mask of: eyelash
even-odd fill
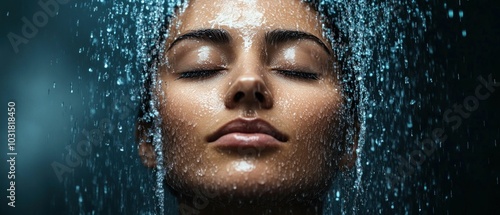
[[[319,80],[319,75],[315,73],[304,72],[288,70],[277,70],[277,73],[284,76],[296,79],[315,80]]]
[[[202,79],[211,77],[215,75],[221,71],[222,70],[201,70],[197,71],[191,71],[180,73],[180,76],[176,79]],[[318,74],[313,73],[296,71],[288,70],[276,70],[278,74],[283,75],[283,76],[295,79],[314,80],[319,80],[319,78]]]
[[[180,76],[176,79],[202,79],[210,77],[215,75],[221,71],[222,70],[201,70],[197,71],[191,71],[180,73]]]

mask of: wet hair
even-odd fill
[[[343,126],[353,127],[347,130],[353,133],[345,135],[353,135],[357,133],[359,122],[359,85],[353,70],[348,62],[350,53],[349,48],[349,41],[347,37],[335,24],[341,13],[331,10],[333,3],[329,1],[315,0],[300,0],[316,11],[320,17],[323,29],[324,37],[332,44],[332,48],[337,61],[338,78],[342,85],[342,89],[345,105],[343,114],[348,118],[343,121],[350,119],[351,123],[344,124]],[[152,133],[150,129],[152,128],[154,115],[152,112],[154,104],[152,100],[154,91],[153,93],[152,89],[155,71],[161,66],[161,59],[164,52],[160,49],[164,49],[163,45],[168,36],[168,30],[170,22],[187,1],[180,1],[174,7],[175,13],[167,15],[163,21],[163,24],[154,46],[150,48],[147,57],[147,62],[141,75],[143,86],[141,90],[141,98],[142,100],[138,115],[138,127],[136,135],[137,142],[139,142],[141,135],[147,135]],[[353,151],[346,148],[346,144],[341,144],[339,151]],[[350,137],[344,137],[345,140]],[[343,49],[342,51],[336,49]]]

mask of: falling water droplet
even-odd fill
[[[119,150],[119,151],[123,152],[124,150],[123,144],[122,146],[120,143]]]
[[[117,82],[116,80],[117,85],[123,85],[124,83],[124,81],[122,77],[120,76],[117,78]]]

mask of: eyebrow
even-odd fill
[[[226,30],[220,29],[197,29],[199,30],[194,30],[184,34],[176,38],[172,43],[167,50],[168,51],[169,50],[177,43],[184,40],[191,39],[202,41],[206,41],[218,44],[228,44],[232,39],[230,35]]]
[[[287,30],[278,29],[266,33],[265,37],[266,43],[271,44],[278,44],[287,42],[293,40],[310,40],[316,43],[322,47],[329,55],[333,55],[331,51],[325,43],[319,38],[309,33],[303,31]]]

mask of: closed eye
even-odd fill
[[[196,70],[194,71],[182,72],[176,80],[181,79],[203,79],[211,77],[217,75],[221,70]]]
[[[319,75],[315,73],[306,72],[287,70],[276,70],[277,73],[286,77],[297,79],[312,80],[319,80]]]

